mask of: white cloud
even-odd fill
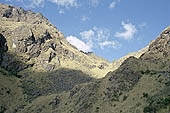
[[[109,40],[110,34],[110,30],[106,28],[102,28],[94,27],[91,29],[86,31],[80,32],[80,36],[82,40],[88,44],[93,45],[90,47],[104,49],[106,47],[117,48],[115,47],[119,45],[118,42],[111,40]]]
[[[85,52],[90,52],[95,48],[103,49],[107,48],[111,48],[115,49],[121,46],[122,45],[118,42],[114,40],[109,40],[110,34],[110,30],[106,28],[102,28],[94,27],[93,28],[86,31],[84,31],[80,32],[80,38],[74,37],[76,36],[69,36],[66,38],[68,42],[76,47],[80,50],[84,51]]]
[[[45,1],[48,1],[54,3],[58,6],[65,7],[78,7],[78,5],[77,0],[16,0],[23,3],[25,7],[30,7],[35,8],[36,7],[40,7],[44,6]]]
[[[85,22],[86,21],[90,19],[86,16],[82,16],[81,19],[81,21]]]
[[[70,36],[66,37],[66,39],[69,43],[73,45],[79,50],[81,50],[85,52],[91,52],[92,50],[92,45],[90,43],[86,43],[74,36]]]
[[[60,10],[59,13],[60,15],[61,13],[61,15],[65,13],[64,10]]]
[[[44,6],[44,2],[46,1],[42,0],[32,0],[32,1],[31,5],[34,6]]]
[[[29,8],[42,7],[44,6],[45,0],[17,0],[15,1],[21,2],[24,6],[25,7]]]
[[[119,1],[120,3],[120,0],[115,1],[117,0],[115,0],[111,2],[109,6],[110,10],[111,9],[115,8]]]
[[[75,0],[48,0],[54,3],[59,6],[68,7],[77,7],[78,5],[77,1]]]
[[[116,2],[114,0],[109,6],[110,9],[115,8],[116,4]]]
[[[128,40],[132,39],[137,31],[136,26],[131,23],[126,23],[122,22],[122,26],[124,30],[124,32],[117,32],[115,33],[115,37],[122,38],[126,40]]]
[[[106,41],[99,43],[100,48],[103,49],[105,48],[103,47],[107,47],[116,48],[120,46],[120,45],[121,44],[116,41]]]
[[[89,0],[89,3],[90,5],[95,7],[98,6],[99,2],[99,0]]]
[[[93,27],[93,31],[94,30],[96,34],[95,34],[96,36],[95,40],[98,41],[103,41],[108,40],[108,39],[110,36],[110,30],[106,28],[101,28]]]
[[[94,38],[95,32],[93,30],[90,30],[86,31],[80,32],[80,35],[83,40],[92,40]]]
[[[80,32],[80,35],[82,39],[88,41],[86,40],[91,40],[100,42],[101,41],[108,40],[108,39],[110,36],[110,30],[106,28],[99,28],[94,26],[92,29],[86,31]]]

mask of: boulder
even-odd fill
[[[7,42],[5,38],[1,33],[0,35],[0,55],[2,52],[6,52],[8,49]]]
[[[0,36],[0,65],[3,59],[3,53],[7,51],[8,49],[7,42],[5,38],[1,33]]]

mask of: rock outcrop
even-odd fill
[[[22,8],[20,8],[9,5],[0,4],[0,17],[3,18],[7,18],[9,20],[17,22],[27,22],[35,24],[35,23],[37,24],[44,23],[49,24],[48,19],[47,19],[40,13],[34,13],[31,11],[26,11]]]
[[[6,37],[7,43],[9,48],[8,53],[16,54],[15,55],[15,59],[21,60],[24,65],[32,64],[31,67],[33,70],[42,71],[49,71],[51,72],[56,70],[61,67],[61,68],[65,68],[81,70],[91,76],[99,78],[103,77],[110,69],[111,71],[111,64],[107,61],[101,58],[93,56],[90,56],[83,52],[78,51],[77,49],[68,43],[64,37],[65,36],[44,17],[39,13],[34,13],[30,11],[26,11],[23,9],[8,5],[0,4],[0,33],[2,33],[2,35]],[[6,59],[2,65],[4,67],[11,67],[9,63],[5,64],[7,60]],[[19,71],[26,70],[28,69],[24,68],[23,69],[19,69]],[[8,62],[12,62],[8,60],[11,58],[7,58]],[[30,69],[30,66],[26,66],[29,67]],[[105,66],[102,65],[105,64]]]
[[[0,65],[3,60],[3,53],[7,51],[8,49],[7,42],[5,38],[1,33],[0,36]]]

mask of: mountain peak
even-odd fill
[[[19,56],[19,59],[26,59],[23,61],[26,65],[30,65],[30,63],[32,67],[28,67],[34,69],[32,70],[47,71],[53,71],[58,69],[59,68],[67,68],[72,69],[81,70],[91,76],[99,78],[103,77],[107,72],[111,70],[111,63],[110,63],[104,59],[97,56],[95,54],[91,55],[85,53],[80,51],[67,42],[67,41],[64,37],[64,35],[41,14],[39,13],[35,13],[31,11],[25,11],[24,9],[8,5],[0,4],[0,33],[6,38],[8,47],[9,47],[8,53],[13,53],[18,55],[15,57]],[[4,60],[4,62],[9,62],[9,64],[3,63],[5,68],[6,67],[11,67],[12,63],[9,61]],[[18,71],[20,71],[24,69],[19,66],[20,67]],[[24,68],[25,72],[27,69]],[[8,58],[4,58],[9,60]]]
[[[165,52],[169,50],[170,48],[170,26],[168,27],[164,30],[163,31],[156,39],[157,40],[152,41],[150,45],[149,46],[149,51],[156,52]]]
[[[44,23],[49,24],[48,19],[44,17],[41,13],[35,13],[29,10],[27,11],[20,7],[15,7],[10,5],[0,4],[0,17],[3,18],[7,18],[5,19],[17,22],[22,22],[37,23]]]

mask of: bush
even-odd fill
[[[169,81],[164,84],[169,87],[170,85],[170,81]]]
[[[119,97],[118,94],[117,95],[116,93],[112,95],[112,97],[111,101],[119,101]]]
[[[95,112],[99,112],[99,107],[96,107],[96,108]]]
[[[124,101],[129,97],[126,95],[124,96],[123,97],[123,101]]]
[[[151,106],[146,106],[143,111],[145,113],[156,113],[156,109]]]
[[[145,107],[143,111],[145,113],[155,113],[161,109],[167,109],[167,108],[170,104],[170,97],[165,97],[167,98],[163,97],[165,98],[160,98],[152,100],[151,101],[148,106]]]
[[[148,98],[148,93],[143,93],[143,97],[146,98]]]

